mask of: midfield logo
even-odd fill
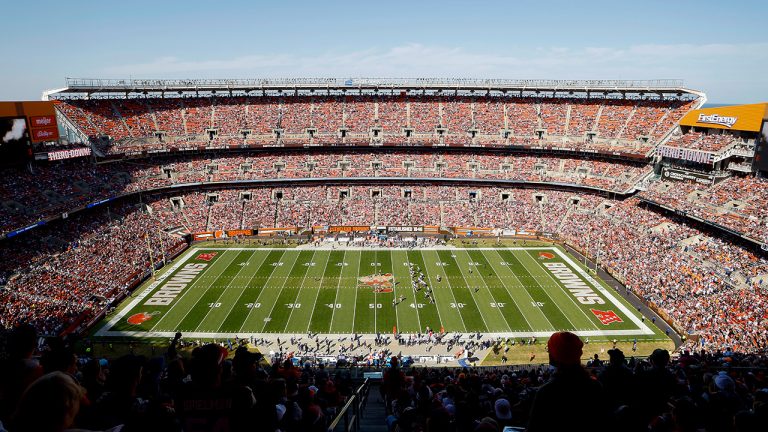
[[[602,311],[594,309],[590,309],[593,314],[598,318],[603,325],[608,325],[612,323],[619,323],[624,321],[613,311]]]
[[[393,276],[390,272],[385,274],[364,276],[358,279],[360,285],[371,287],[375,293],[389,293],[393,292]]]

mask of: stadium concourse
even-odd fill
[[[195,244],[194,240],[229,232],[252,244],[307,243],[361,227],[367,247],[381,247],[380,227],[429,227],[434,234],[421,239],[431,246],[471,232],[551,238],[590,257],[643,303],[665,319],[657,325],[684,336],[670,368],[664,350],[655,351],[649,363],[633,358],[628,369],[618,351],[612,351],[610,367],[593,360],[591,373],[631,409],[623,417],[607,414],[614,407],[592,399],[606,426],[615,421],[629,431],[656,424],[671,411],[678,420],[699,416],[710,430],[722,430],[740,415],[744,425],[765,423],[765,372],[768,341],[768,262],[764,247],[768,240],[768,183],[756,152],[765,141],[765,107],[700,109],[707,97],[677,81],[345,80],[206,80],[152,81],[69,79],[65,89],[49,93],[65,143],[34,145],[35,157],[23,166],[4,167],[0,175],[0,324],[9,335],[2,401],[4,424],[19,401],[14,432],[34,423],[33,399],[50,385],[71,388],[73,400],[82,395],[70,376],[78,376],[95,405],[80,409],[79,425],[103,429],[123,424],[147,430],[162,424],[167,431],[194,420],[195,391],[219,392],[239,410],[224,409],[219,415],[237,425],[254,416],[284,430],[323,430],[354,392],[348,376],[315,368],[314,356],[304,356],[307,367],[293,367],[287,351],[339,356],[330,346],[355,341],[356,359],[382,370],[398,348],[410,354],[432,346],[465,353],[495,351],[506,341],[473,334],[438,337],[421,328],[416,340],[369,334],[331,340],[324,335],[296,335],[277,344],[269,372],[256,365],[260,355],[240,349],[229,364],[225,344],[174,338],[165,363],[131,356],[77,363],[72,348],[56,336],[92,336],[95,325],[153,275]],[[410,370],[405,377],[395,366],[384,373],[384,394],[388,410],[400,424],[436,424],[451,417],[458,431],[489,414],[496,422],[519,427],[542,420],[530,394],[554,374],[543,368]],[[555,366],[573,371],[583,352],[571,335],[548,341]],[[39,335],[52,336],[39,365],[30,359]],[[179,343],[196,346],[189,361],[176,353]],[[49,374],[21,398],[23,388],[43,371]],[[51,155],[61,148],[75,150],[65,161]],[[247,340],[257,345],[273,337],[258,335]],[[644,398],[626,394],[625,389],[635,387]],[[166,402],[176,399],[178,411],[171,413]],[[404,241],[402,236],[389,234],[388,241]],[[103,370],[110,369],[105,393]]]

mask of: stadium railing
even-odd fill
[[[326,432],[335,432],[339,431],[350,432],[356,432],[360,430],[360,421],[367,402],[368,395],[370,387],[370,379],[366,378],[362,385],[356,390],[328,427]],[[343,421],[343,430],[339,428]]]

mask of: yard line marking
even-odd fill
[[[374,318],[374,330],[377,334],[378,332],[377,321],[378,309],[376,308],[375,307],[373,312]],[[377,290],[373,289],[374,299],[374,304],[378,304],[377,297]],[[377,253],[379,252],[375,251],[374,252],[374,263],[378,263]],[[374,268],[374,273],[378,273],[378,266],[377,266],[375,267]]]
[[[413,282],[411,277],[409,281],[410,289],[413,296],[413,302],[415,305],[418,304],[418,300],[415,291],[413,287]],[[420,333],[424,329],[421,324],[420,314],[418,306],[415,307],[418,324],[418,329]],[[390,260],[393,262],[392,267],[393,282],[395,282],[394,286],[397,287],[397,282],[395,278],[395,266],[393,256]],[[408,255],[408,251],[405,251],[405,256],[409,274],[410,276],[410,260]],[[394,249],[391,253],[391,257],[394,251]]]
[[[271,320],[272,315],[277,305],[277,303],[283,290],[288,282],[288,279],[294,276],[287,276],[285,282],[281,285],[279,290],[276,296],[269,313],[264,319],[268,318]],[[301,251],[296,252],[298,253],[294,253],[294,259],[288,271],[288,275],[291,275],[299,256],[301,255]],[[265,329],[269,321],[264,321],[261,331],[258,333],[265,333]]]
[[[395,282],[394,269],[394,265],[392,261],[391,251],[384,251],[389,255],[390,271],[392,275],[393,287],[393,299],[397,299],[396,286]],[[399,321],[398,306],[394,307],[395,311],[395,325],[397,329],[401,328]],[[376,256],[377,262],[379,262],[378,253]]]
[[[454,304],[458,303],[453,292],[453,288],[449,280],[447,273],[443,269],[442,271],[443,275],[449,290],[454,301]],[[422,260],[425,266],[425,271],[430,282],[430,286],[434,286],[432,283],[432,277],[430,276],[427,263],[422,252]],[[468,331],[466,324],[463,319],[460,309],[456,307],[456,311],[460,318],[465,332]],[[436,303],[437,304],[436,294],[438,290],[433,289],[433,296]],[[434,262],[433,265],[442,269],[442,266],[437,266]],[[439,255],[436,253],[438,259],[440,259]]]
[[[335,297],[334,304],[338,304],[338,298],[342,280],[345,278],[342,275],[344,271],[344,266],[342,266],[339,275],[339,281],[337,282],[336,293]],[[336,310],[335,306],[331,313],[331,317],[328,328],[330,332],[334,317]],[[341,262],[344,263],[346,262],[346,256],[347,252],[345,249],[344,251]],[[356,308],[356,304],[353,308],[353,314]]]
[[[464,274],[464,273],[457,259],[458,258],[451,257],[451,258],[458,268],[461,274],[461,277],[464,282],[465,287],[463,288],[469,290],[468,281]],[[475,300],[474,296],[470,291],[470,297],[474,303],[483,322],[486,328],[486,331],[490,331],[490,328],[487,323],[483,314]],[[501,318],[504,323],[506,323],[502,316]],[[507,328],[511,331],[511,329],[507,324]],[[471,256],[469,259],[471,260]]]
[[[253,256],[253,254],[251,254],[246,261],[246,265],[240,267],[240,268],[232,279],[227,285],[223,287],[222,293],[218,296],[214,303],[218,303],[227,291],[227,290],[235,280],[242,271],[247,267],[250,260]],[[202,319],[198,321],[198,325],[195,331],[197,331],[201,325],[213,311],[216,308],[211,307]],[[190,311],[202,300],[202,296],[190,309]]]
[[[278,270],[275,268],[265,282],[262,288],[257,297],[254,301],[254,303],[258,303],[263,293],[266,292],[272,275]],[[239,330],[241,334],[244,330],[244,328],[248,322],[248,320],[256,308],[251,308],[248,312]],[[291,249],[283,249],[282,254],[278,257],[276,262],[282,262],[283,257],[285,257],[287,251]],[[296,257],[298,257],[299,253],[295,253]],[[250,333],[255,333],[253,332],[247,332]]]
[[[547,289],[546,291],[543,286],[539,284],[538,286],[543,292],[552,304],[553,306],[557,308],[566,320],[575,331],[577,328],[573,323],[565,312],[559,306],[558,302],[555,301],[549,293]],[[538,281],[538,277],[532,275],[527,267],[514,253],[510,252],[510,254],[521,266],[534,280]],[[553,329],[558,330],[559,326],[553,324],[542,310],[542,314]],[[532,301],[534,301],[533,296],[526,290],[527,294],[528,294]],[[557,289],[562,289],[559,284]],[[542,248],[545,249],[552,249],[550,248]]]
[[[437,304],[436,299],[433,305],[438,316],[439,325],[444,326],[444,324],[440,313],[440,309]],[[430,279],[429,274],[426,268],[426,264],[424,261],[424,257],[421,251],[412,251],[420,256],[421,256],[422,262],[427,273],[427,278]],[[406,258],[409,264],[411,263],[410,258],[410,251],[406,251]],[[419,330],[426,330],[426,328],[422,328],[424,329]],[[413,296],[416,296],[415,292]],[[426,304],[431,304],[430,302]],[[412,287],[413,290],[413,284]]]
[[[512,300],[515,304],[518,310],[520,310],[523,317],[531,330],[535,331],[534,327],[528,319],[528,313],[523,313],[523,309],[520,305],[516,300],[510,288],[504,280],[502,280],[502,284]],[[530,300],[533,301],[533,298],[527,290],[528,287],[522,284],[522,283],[513,270],[506,266],[500,266],[505,269],[512,274],[512,276],[518,283],[523,289],[522,291],[527,295]],[[547,318],[545,314],[539,308],[533,309],[538,311],[540,315],[544,318],[551,328],[556,328],[552,324]],[[491,262],[485,254],[485,252],[480,252],[486,257],[486,261]],[[503,259],[499,253],[495,251],[497,256],[501,259]]]
[[[310,267],[308,267],[304,274],[304,276],[297,292],[296,296],[293,301],[295,305],[301,293],[301,290],[303,287],[307,277],[310,271]],[[293,314],[295,307],[291,308],[287,319],[285,323],[284,331],[286,331],[290,323],[290,319]],[[316,248],[310,258],[310,263],[314,262],[314,257],[316,256],[317,250]],[[264,327],[266,329],[266,322]],[[313,303],[313,309],[315,306]],[[319,286],[318,291],[319,293]],[[327,255],[330,256],[330,254]],[[316,298],[315,301],[316,303]]]
[[[224,318],[219,324],[219,331],[224,323],[227,317],[234,309],[240,302],[241,299],[245,294],[254,278],[260,271],[269,254],[270,253],[253,253],[248,259],[245,264],[241,269],[249,266],[252,258],[256,255],[261,255],[262,257],[255,269],[253,273],[248,279],[245,285],[241,287],[239,286],[232,287],[238,289],[242,289],[237,298],[224,316]],[[222,293],[220,297],[224,295],[229,287],[229,285]],[[233,280],[238,277],[237,274]],[[201,322],[205,321],[205,317]]]
[[[491,300],[498,303],[499,301],[494,295],[486,279],[482,274],[482,271],[477,271],[477,275],[480,279],[487,290]],[[505,323],[509,331],[513,331],[513,329],[508,322],[504,313],[500,307],[490,308],[498,311],[501,321],[501,322]],[[489,270],[496,273],[496,268],[486,259],[484,255],[480,252],[487,264]],[[467,259],[471,262],[476,262],[470,253],[471,249],[467,249],[463,251],[467,256]],[[480,312],[480,303],[476,301],[477,306]],[[472,295],[473,299],[475,298],[474,292]],[[457,258],[454,258],[454,260],[458,262]],[[467,280],[465,276],[465,281]]]
[[[342,264],[339,274],[339,278],[336,289],[334,303],[334,307],[331,311],[331,316],[328,329],[330,330],[330,326],[333,320],[333,315],[335,314],[336,306],[338,303],[338,294],[339,286],[342,280],[341,275],[343,271],[344,267]],[[306,333],[309,333],[312,320],[314,316],[314,313],[317,309],[317,299],[319,298],[320,288],[318,288],[318,293],[315,299],[315,302],[313,307],[313,311],[310,317],[309,321],[307,325]],[[345,263],[346,254],[346,250],[344,250],[340,263]],[[326,270],[331,262],[330,258],[332,250],[328,255],[328,260],[326,263]],[[321,282],[321,288],[322,286],[322,280]]]
[[[353,308],[352,325],[352,329],[353,333],[356,333],[355,324],[357,305],[356,301],[359,288],[358,286],[358,282],[360,275],[360,269],[362,266],[362,257],[363,255],[361,251],[358,261],[358,266],[357,268],[355,281],[354,285],[355,299],[353,303],[356,306]],[[375,326],[374,328],[374,334],[375,332]]]

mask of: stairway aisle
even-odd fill
[[[362,432],[387,432],[385,407],[384,402],[377,385],[371,387],[368,397],[367,403],[361,419],[360,430]]]

